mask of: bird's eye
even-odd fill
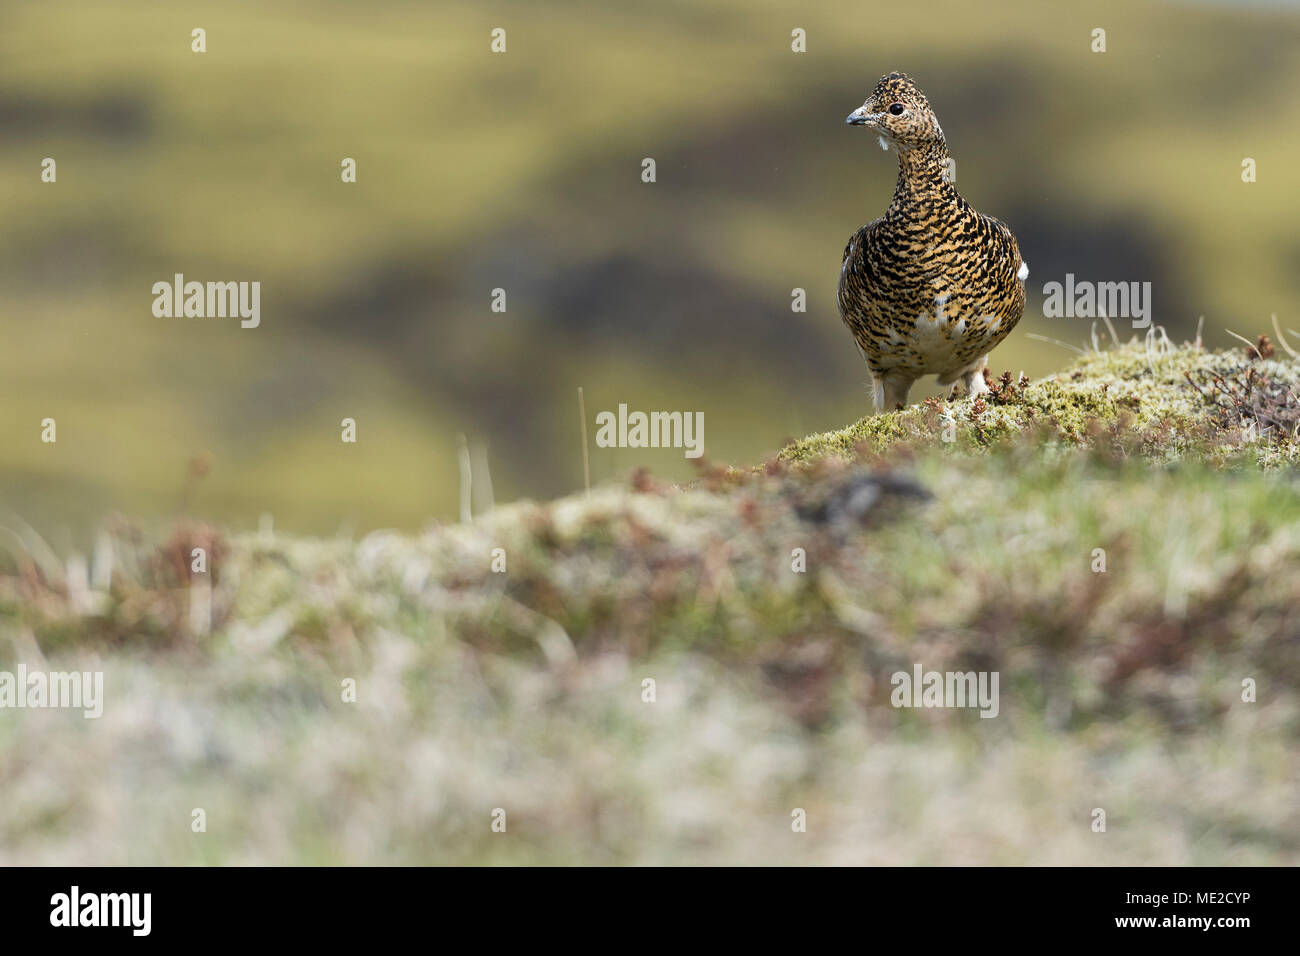
[[[903,104],[896,102],[889,107],[889,112],[894,115],[901,115],[904,111],[905,108]]]

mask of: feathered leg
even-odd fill
[[[954,378],[959,379],[967,397],[974,397],[988,393],[989,389],[984,377],[984,371],[988,358],[986,354],[975,361],[975,362],[958,372]],[[950,397],[955,397],[956,387]]]
[[[873,398],[876,411],[892,411],[906,407],[908,403],[908,395],[915,378],[908,375],[902,375],[896,372],[881,374],[873,374]]]

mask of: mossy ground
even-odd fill
[[[158,543],[119,527],[95,562],[60,561],[24,531],[0,577],[0,669],[104,670],[107,701],[99,721],[62,711],[0,711],[0,863],[825,863],[1248,864],[1300,862],[1300,753],[1300,497],[1292,436],[1258,419],[1288,420],[1297,363],[1138,345],[1086,358],[1050,380],[1009,387],[985,402],[930,403],[800,441],[760,468],[707,470],[685,488],[648,477],[547,503],[517,502],[469,524],[330,541],[269,534],[230,535],[187,523]],[[894,709],[890,674],[925,669],[998,671],[1000,711]],[[187,555],[198,546],[212,554],[211,628],[195,627]],[[791,832],[792,809],[808,812],[807,833]],[[206,810],[207,833],[191,832],[191,810]],[[507,810],[507,833],[490,829],[496,807]],[[1106,833],[1092,832],[1094,808],[1107,811]],[[344,680],[356,680],[356,703],[340,699]],[[112,584],[91,586],[111,559]],[[1242,700],[1243,680],[1258,686],[1255,702]],[[506,571],[493,572],[493,549],[503,549]]]
[[[943,402],[931,400],[894,413],[866,417],[845,429],[810,436],[787,447],[781,457],[789,461],[805,461],[827,456],[850,457],[864,450],[882,452],[900,444],[949,444],[956,448],[981,448],[1011,436],[1036,431],[1052,445],[1094,446],[1119,443],[1126,451],[1159,461],[1174,461],[1189,457],[1217,465],[1250,458],[1267,467],[1296,462],[1299,445],[1294,441],[1299,403],[1292,393],[1300,386],[1300,362],[1263,347],[1269,358],[1249,357],[1245,350],[1207,351],[1193,345],[1176,346],[1155,334],[1114,349],[1087,354],[1063,372],[1036,382],[1015,378],[1008,372],[992,382],[993,392],[984,399]]]

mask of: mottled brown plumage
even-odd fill
[[[838,290],[838,307],[872,374],[875,408],[891,410],[905,405],[911,385],[923,375],[937,374],[941,386],[961,381],[970,396],[988,391],[982,374],[988,353],[1011,332],[1024,311],[1026,268],[1012,232],[1002,222],[977,212],[959,195],[948,174],[948,154],[943,132],[922,91],[903,73],[891,73],[883,77],[860,109],[849,115],[848,124],[865,126],[879,134],[881,145],[897,150],[900,170],[893,199],[884,216],[863,227],[850,240],[845,250]]]

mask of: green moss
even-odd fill
[[[1125,444],[1148,457],[1171,461],[1197,455],[1213,465],[1244,458],[1268,467],[1297,460],[1296,442],[1261,418],[1252,429],[1249,414],[1234,414],[1232,397],[1214,385],[1216,375],[1237,392],[1245,392],[1251,372],[1283,390],[1300,386],[1300,361],[1285,358],[1248,360],[1243,350],[1211,352],[1192,345],[1174,346],[1162,339],[1157,346],[1152,338],[1088,355],[1057,375],[1021,387],[995,385],[995,395],[979,400],[933,401],[865,418],[842,430],[811,435],[784,448],[780,458],[795,463],[830,457],[849,459],[861,452],[881,453],[899,444],[971,450],[1031,431],[1041,432],[1047,442],[1093,446]]]

